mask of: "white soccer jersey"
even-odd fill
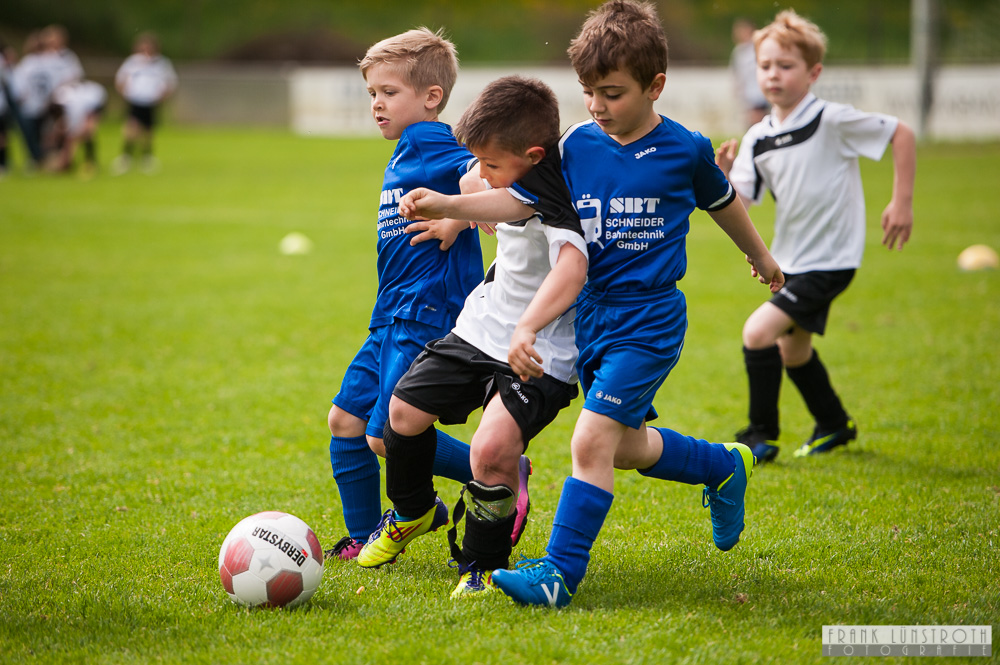
[[[94,81],[75,81],[63,85],[56,89],[53,95],[53,103],[62,106],[65,114],[67,130],[71,136],[77,136],[83,129],[87,117],[103,107],[107,98],[105,88]]]
[[[45,70],[43,57],[38,54],[28,54],[21,59],[14,69],[12,76],[12,89],[22,115],[28,118],[36,118],[42,115],[47,108],[52,93],[54,89],[52,80]]]
[[[496,360],[507,362],[510,343],[516,324],[555,263],[562,245],[569,242],[587,257],[587,248],[581,231],[544,224],[537,214],[526,221],[496,225],[497,245],[496,257],[485,278],[467,298],[453,332],[464,340]],[[554,378],[567,383],[575,383],[577,379],[575,368],[577,353],[571,309],[538,333],[534,347],[543,359],[542,370]]]
[[[151,106],[157,104],[176,86],[177,78],[174,68],[168,59],[160,55],[152,56],[136,53],[126,59],[116,73],[115,83],[128,103],[141,106]]]
[[[782,124],[776,125],[772,114],[750,128],[744,137],[730,174],[730,182],[743,197],[759,203],[768,189],[774,195],[776,212],[774,235],[770,251],[784,272],[794,274],[812,271],[855,269],[860,266],[865,242],[865,205],[858,156],[880,160],[898,125],[898,118],[883,114],[862,112],[850,106],[821,100],[810,92]]]

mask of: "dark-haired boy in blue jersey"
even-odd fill
[[[379,465],[375,453],[384,456],[383,431],[388,415],[388,403],[396,383],[428,341],[443,337],[454,325],[466,297],[484,277],[478,233],[463,223],[452,224],[440,237],[441,242],[412,243],[404,228],[410,223],[399,214],[398,201],[409,190],[423,185],[458,194],[461,179],[476,159],[456,141],[449,126],[438,121],[438,114],[445,106],[457,76],[457,59],[453,43],[422,27],[373,44],[359,65],[371,99],[371,112],[384,138],[399,141],[385,171],[378,216],[377,267],[379,284],[367,338],[348,368],[329,414],[331,464],[342,502],[344,518],[349,534],[327,553],[327,558],[354,559],[378,526],[382,515]],[[464,483],[472,479],[468,445],[438,431],[434,473]],[[447,523],[447,509],[438,502],[433,530]]]
[[[645,476],[705,486],[703,496],[711,512],[715,545],[725,551],[736,545],[744,526],[744,495],[755,460],[749,448],[739,443],[713,444],[663,428],[647,428],[644,422],[657,416],[651,400],[679,357],[687,324],[685,298],[675,285],[686,271],[685,239],[692,210],[705,209],[747,256],[752,275],[775,291],[783,284],[783,276],[716,163],[711,141],[654,112],[653,104],[663,91],[667,58],[666,40],[654,8],[650,4],[613,0],[592,13],[568,51],[584,88],[585,103],[593,119],[569,128],[560,141],[561,169],[586,232],[590,262],[587,285],[577,302],[576,339],[579,348],[578,373],[586,399],[571,440],[573,473],[564,483],[545,558],[524,560],[513,570],[495,570],[493,583],[520,604],[558,606],[568,604],[585,574],[592,546],[612,505],[614,469],[636,469]],[[487,192],[462,197],[443,214],[491,222],[525,217],[513,197]],[[528,208],[539,203],[533,192],[540,191],[530,171],[512,190]],[[523,374],[537,376],[537,367],[512,361],[512,367]]]

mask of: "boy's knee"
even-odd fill
[[[397,433],[403,436],[415,436],[421,433],[436,422],[436,417],[423,411],[393,395],[390,400],[388,412],[392,429]]]
[[[517,473],[519,459],[523,451],[523,447],[520,443],[496,437],[475,437],[470,452],[470,462],[474,475],[477,479],[493,481],[498,478],[503,478],[502,482],[507,482],[507,478]]]
[[[347,438],[351,438],[365,435],[366,422],[336,406],[332,405],[328,415],[328,424],[331,434],[336,437]]]
[[[744,325],[742,333],[742,341],[745,348],[754,350],[763,349],[774,345],[777,341],[771,331],[759,325],[751,317]]]

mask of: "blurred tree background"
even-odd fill
[[[419,25],[443,29],[457,44],[463,63],[509,62],[565,63],[565,49],[588,11],[601,3],[597,0],[514,0],[489,4],[464,0],[384,0],[374,3],[347,0],[57,0],[3,0],[0,4],[0,37],[19,48],[28,32],[51,23],[61,23],[70,30],[72,48],[85,57],[122,57],[130,53],[133,37],[142,30],[153,30],[160,36],[164,52],[177,61],[293,61],[309,63],[355,63],[371,42]],[[830,45],[828,63],[899,64],[909,58],[910,0],[799,0],[791,5],[770,0],[665,0],[656,2],[667,31],[673,62],[720,64],[726,61],[731,50],[730,27],[735,17],[748,17],[761,25],[769,21],[778,10],[789,6],[818,23],[828,34]],[[944,62],[1000,61],[1000,0],[939,0],[941,15],[941,57]]]

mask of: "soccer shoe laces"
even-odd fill
[[[370,544],[377,540],[384,530],[391,541],[398,542],[402,539],[403,535],[397,525],[395,517],[395,513],[393,508],[389,508],[384,512],[379,524],[375,531],[370,535],[367,543]]]
[[[562,574],[557,569],[542,558],[531,559],[527,558],[522,555],[522,560],[515,564],[515,570],[524,574],[527,580],[531,583],[539,582],[544,578],[551,575],[554,572],[562,580]]]
[[[736,502],[719,494],[717,490],[712,490],[706,486],[703,490],[703,507],[708,508],[711,504],[722,503],[731,506],[737,506]],[[713,510],[711,517],[713,527],[720,527],[725,526],[721,513],[717,515]]]

